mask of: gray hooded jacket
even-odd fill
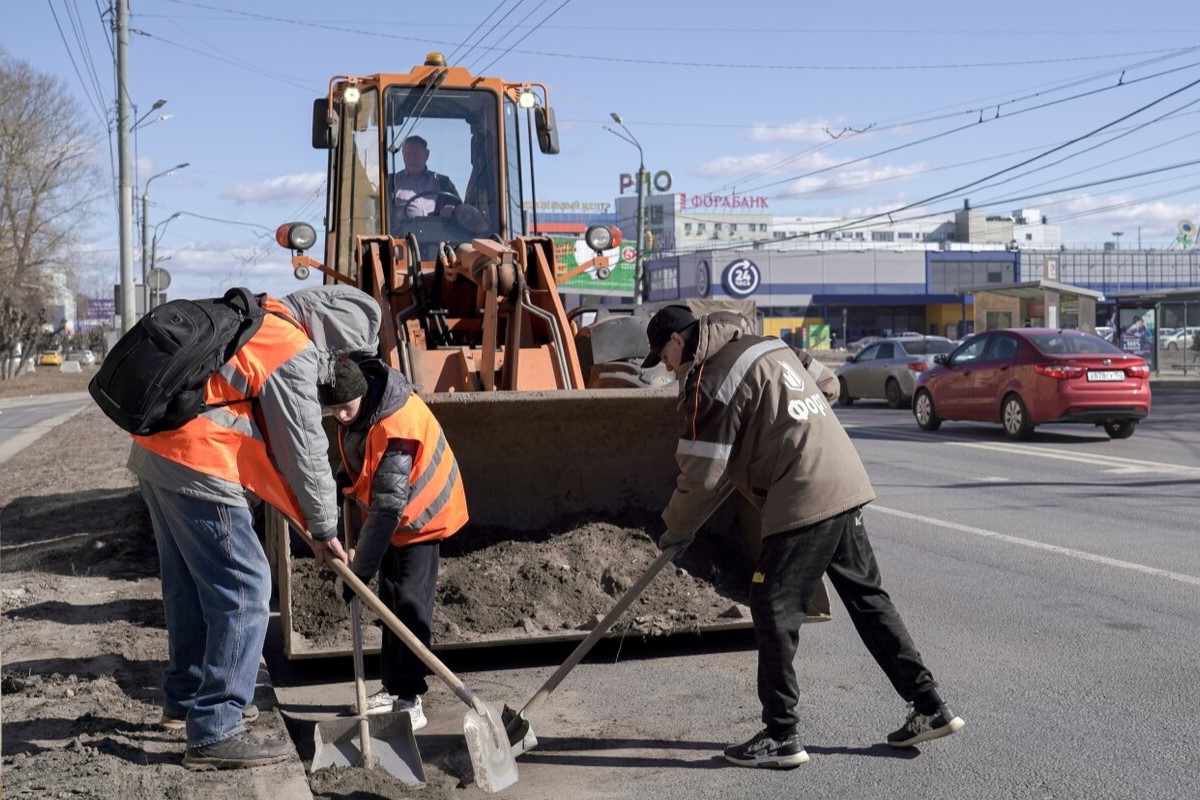
[[[299,290],[280,299],[289,308],[313,342],[284,363],[268,377],[256,399],[263,434],[276,467],[292,489],[311,533],[324,542],[336,535],[338,512],[335,484],[328,458],[328,441],[322,425],[317,386],[331,374],[333,359],[347,353],[376,353],[382,311],[370,295],[347,286],[321,286]],[[186,495],[228,505],[247,507],[258,503],[256,497],[241,485],[201,472],[147,450],[134,441],[127,463],[128,468],[141,479]]]

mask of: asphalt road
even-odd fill
[[[1042,426],[1025,444],[1006,441],[999,427],[947,422],[936,434],[919,431],[910,413],[867,402],[836,409],[865,459],[879,496],[865,516],[886,583],[950,705],[968,722],[961,734],[905,752],[879,744],[903,719],[904,707],[865,651],[836,600],[833,621],[804,628],[796,664],[801,677],[803,733],[812,762],[780,774],[727,766],[718,757],[723,745],[752,736],[761,726],[754,688],[755,658],[746,636],[679,641],[666,648],[608,641],[572,673],[531,720],[542,744],[519,759],[522,779],[502,796],[530,798],[697,800],[772,798],[953,798],[957,800],[1127,798],[1174,800],[1193,796],[1200,773],[1200,637],[1195,619],[1200,589],[1200,398],[1195,388],[1156,387],[1154,413],[1130,439],[1117,442],[1090,426]],[[338,713],[353,697],[348,663],[276,662],[273,671],[282,708],[298,729],[301,756],[311,757],[303,722]],[[465,682],[491,703],[521,706],[553,671],[568,651],[537,650],[449,659]],[[426,758],[461,740],[463,705],[439,685],[425,698],[430,725],[416,736]],[[484,796],[473,785],[461,797]]]
[[[87,406],[92,401],[86,391],[66,394],[41,396],[33,398],[26,397],[6,399],[0,399],[0,463],[31,444],[47,432]]]

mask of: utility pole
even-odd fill
[[[128,48],[129,40],[128,17],[128,0],[113,0],[117,32],[117,112],[119,180],[120,297],[122,324],[122,333],[127,332],[133,327],[136,317],[133,265],[133,203],[131,175],[130,132],[130,104],[128,88]]]

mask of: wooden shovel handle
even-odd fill
[[[673,559],[681,545],[673,545],[663,550],[647,568],[636,582],[619,598],[617,602],[536,693],[519,712],[519,717],[524,718],[529,714],[535,712],[566,676],[607,632],[633,601],[637,599],[666,563]]]

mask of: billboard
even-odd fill
[[[555,273],[560,291],[582,294],[634,297],[634,290],[637,249],[631,244],[623,244],[597,255],[581,237],[553,237],[555,253]]]

